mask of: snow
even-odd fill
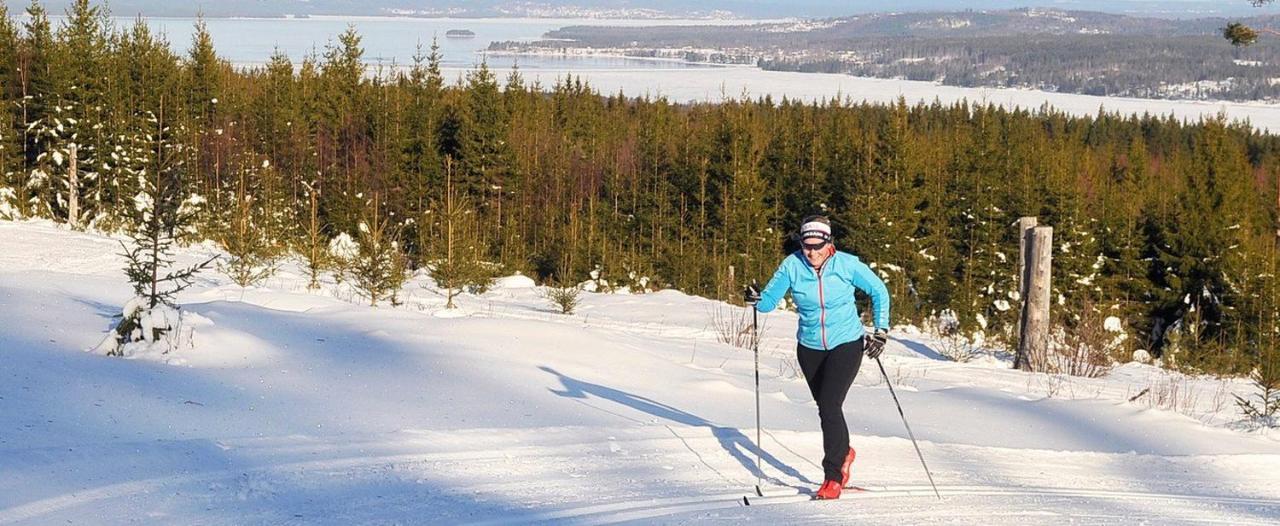
[[[345,260],[355,259],[358,256],[359,250],[357,243],[346,233],[344,232],[339,234],[329,243],[328,248],[329,252],[333,257]]]
[[[1104,329],[1109,332],[1123,332],[1122,321],[1117,317],[1113,316],[1108,316],[1104,321]]]
[[[524,289],[536,287],[536,282],[529,277],[517,274],[518,275],[509,276],[497,279],[493,286],[496,289]]]
[[[735,307],[669,290],[641,295],[583,293],[576,315],[559,315],[527,277],[509,276],[483,295],[462,294],[452,317],[439,317],[446,298],[421,274],[404,288],[403,306],[370,308],[327,275],[319,291],[309,293],[305,269],[291,261],[261,287],[245,289],[207,272],[177,298],[183,312],[198,316],[191,347],[172,350],[170,361],[124,360],[85,352],[102,338],[133,294],[122,274],[117,239],[30,220],[0,223],[0,431],[0,524],[125,523],[199,524],[527,523],[817,523],[1026,525],[1064,523],[1273,524],[1280,519],[1280,437],[1272,430],[1242,425],[1229,394],[1249,394],[1247,382],[1181,375],[1143,364],[1125,364],[1100,380],[1038,375],[1010,370],[1007,355],[993,351],[968,364],[940,359],[940,341],[911,328],[896,330],[882,360],[944,499],[935,499],[878,368],[866,362],[845,405],[858,455],[852,482],[869,490],[834,502],[763,501],[745,508],[740,500],[756,482],[756,454],[761,453],[766,487],[811,492],[821,481],[821,437],[813,401],[793,362],[795,314],[777,311],[761,316],[760,377],[763,443],[756,444],[753,353],[718,342],[710,314]],[[203,261],[209,249],[202,245],[179,251],[177,265]],[[1180,395],[1175,405],[1160,400],[1170,392]]]
[[[635,97],[665,97],[674,102],[713,102],[770,96],[777,102],[786,97],[792,100],[810,101],[834,99],[892,104],[902,97],[909,104],[939,102],[945,105],[967,100],[971,104],[991,104],[1005,108],[1021,108],[1034,111],[1046,104],[1069,115],[1096,116],[1101,108],[1107,112],[1125,115],[1172,115],[1179,120],[1193,122],[1223,114],[1230,121],[1248,121],[1256,128],[1273,133],[1280,129],[1280,103],[1153,99],[1072,94],[1019,88],[973,88],[943,85],[934,82],[871,78],[837,74],[766,71],[755,67],[728,66],[722,67],[657,69],[653,68],[616,69],[522,68],[521,72],[529,84],[537,80],[543,86],[554,86],[557,79],[570,75],[580,78],[601,94],[623,93]],[[455,79],[467,72],[468,68],[444,68],[445,79]],[[1168,92],[1195,92],[1196,85],[1167,87]],[[494,67],[495,74],[502,78],[510,71]],[[1217,84],[1202,84],[1200,90],[1222,88]]]
[[[18,199],[16,193],[12,188],[4,187],[0,189],[0,220],[11,220],[21,218],[21,212],[11,204]]]

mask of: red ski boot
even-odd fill
[[[854,461],[856,456],[856,451],[851,446],[846,458],[843,463],[841,471],[842,475],[841,487],[847,487],[850,479],[850,472],[851,465]]]
[[[839,499],[842,490],[842,487],[839,481],[831,480],[826,480],[815,495],[815,498],[819,500],[824,500]]]

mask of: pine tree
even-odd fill
[[[1268,28],[1263,28],[1259,30],[1238,22],[1231,22],[1221,29],[1222,36],[1234,46],[1247,46],[1256,42],[1260,31],[1274,35],[1278,33],[1274,29]],[[1273,3],[1274,0],[1249,0],[1254,7],[1259,7]]]

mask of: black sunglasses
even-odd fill
[[[817,243],[802,243],[803,249],[813,251],[820,250],[826,247],[828,243],[827,241],[821,241]]]

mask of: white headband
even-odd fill
[[[831,229],[829,225],[817,221],[813,221],[804,224],[801,228],[801,239],[814,238],[819,238],[825,241],[831,241]]]

